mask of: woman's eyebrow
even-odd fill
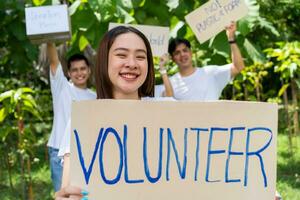
[[[147,54],[147,51],[143,49],[137,49],[136,52],[141,52]]]
[[[114,52],[117,51],[129,51],[129,49],[127,48],[121,47],[119,47],[113,50]],[[138,49],[134,50],[137,52],[141,52],[147,54],[147,51],[143,49]]]
[[[129,51],[129,49],[121,47],[115,49],[112,51],[120,51],[118,50],[125,51]]]

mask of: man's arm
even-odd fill
[[[167,62],[168,60],[168,56],[167,54],[163,54],[165,55],[161,56],[159,65],[160,69],[160,71],[162,78],[165,89],[163,93],[163,96],[166,97],[173,97],[174,95],[173,88],[168,76],[166,69],[165,70],[164,66]]]
[[[58,53],[57,52],[55,44],[53,43],[48,42],[47,45],[47,56],[50,62],[50,68],[52,75],[55,75],[56,73],[57,67],[59,63]]]
[[[230,25],[226,27],[226,32],[228,39],[229,44],[230,42],[231,54],[232,63],[231,72],[231,76],[232,78],[239,74],[241,70],[245,67],[242,55],[241,54],[238,46],[235,40],[236,22],[231,22],[231,24]]]

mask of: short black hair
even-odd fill
[[[181,44],[185,44],[188,48],[191,48],[191,45],[189,41],[183,38],[174,38],[176,39],[171,39],[171,41],[169,43],[168,49],[168,53],[172,56],[174,52],[175,51],[177,46]]]
[[[80,54],[75,54],[70,57],[69,58],[67,62],[67,66],[69,71],[71,67],[71,63],[75,61],[79,61],[84,60],[87,66],[89,66],[89,64],[88,60],[84,55]]]

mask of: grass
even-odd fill
[[[278,148],[277,157],[278,155],[277,164],[277,189],[281,194],[284,200],[300,200],[300,148],[298,147],[298,150],[294,150],[294,154],[289,153],[288,137],[284,135],[279,135],[278,138]],[[300,140],[298,137],[298,146],[300,145]]]
[[[54,194],[52,187],[49,167],[45,164],[34,169],[32,173],[34,199],[53,200]],[[13,188],[12,190],[9,186],[8,180],[3,180],[3,177],[1,177],[0,188],[0,199],[3,200],[22,200],[22,187],[21,183],[22,183],[20,174],[18,173],[14,173],[13,176]]]

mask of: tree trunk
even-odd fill
[[[288,135],[289,145],[290,149],[289,147],[290,153],[294,154],[293,153],[293,137],[292,126],[289,114],[288,97],[286,89],[283,94],[283,98],[285,113],[286,111],[286,121],[288,128],[287,126],[288,130]]]
[[[5,154],[6,159],[6,163],[8,171],[8,175],[10,187],[12,193],[14,192],[14,188],[12,178],[12,171],[11,166],[9,160],[9,156],[7,152],[6,151],[6,156]]]
[[[22,196],[24,200],[27,199],[26,192],[26,181],[24,169],[25,169],[24,164],[24,159],[22,154],[19,154],[20,158],[21,176],[23,181],[22,182]],[[22,149],[23,138],[24,128],[24,120],[20,117],[17,119],[18,133],[18,149]],[[20,107],[19,103],[16,108],[17,110],[18,116],[20,116],[21,110]]]
[[[255,86],[256,93],[257,101],[261,101],[260,94],[260,85],[258,77],[257,79],[256,77],[255,82],[256,88]]]
[[[244,90],[244,97],[247,102],[248,99],[248,92],[247,88],[245,84],[243,84]]]
[[[294,135],[296,138],[299,134],[299,118],[298,111],[297,90],[297,86],[295,80],[292,80],[291,83],[292,100],[293,108],[293,119],[294,131]],[[297,145],[297,140],[295,140],[296,142],[296,147]]]
[[[28,198],[29,200],[33,200],[34,199],[33,196],[32,180],[31,177],[31,169],[30,156],[27,160],[27,168],[28,178],[29,176],[28,181]]]

